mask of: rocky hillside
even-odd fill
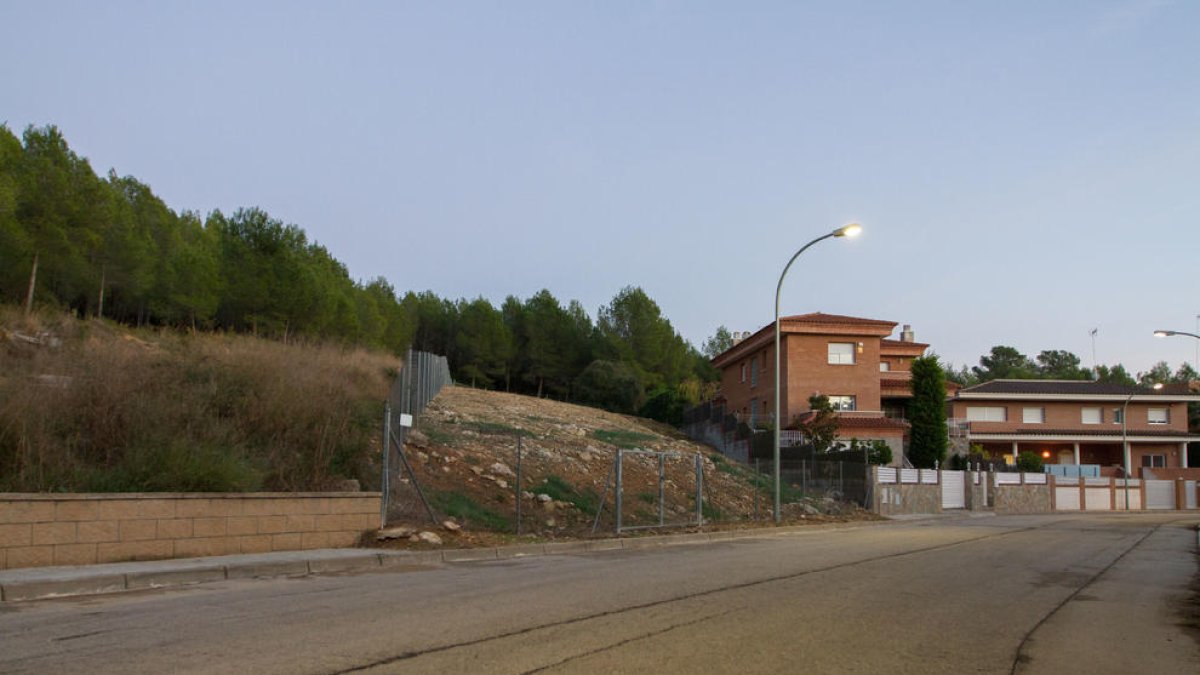
[[[663,452],[662,518],[667,524],[695,522],[697,456],[703,471],[702,513],[707,524],[751,521],[770,512],[770,480],[729,461],[709,447],[692,441],[671,427],[644,419],[532,397],[449,386],[434,400],[407,438],[406,449],[419,481],[440,517],[453,518],[467,533],[515,531],[518,492],[521,500],[521,531],[549,537],[590,535],[598,504],[605,502],[598,533],[611,533],[614,526],[613,468],[618,449],[626,450],[623,466],[623,526],[647,526],[659,523],[659,456],[634,452],[640,450]],[[819,495],[788,506],[788,516],[796,520],[821,521],[863,517],[859,510]],[[402,483],[393,517],[397,525],[419,526],[424,517],[412,486]],[[522,445],[520,490],[516,484],[518,434]],[[400,528],[394,536],[411,534]]]

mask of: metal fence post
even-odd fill
[[[516,505],[516,533],[519,537],[521,533],[522,499],[522,431],[518,429],[517,436],[516,459],[515,493]]]
[[[755,457],[755,488],[754,492],[755,498],[755,520],[760,520],[760,503],[761,481],[760,459]]]
[[[696,483],[696,507],[697,525],[702,527],[703,523],[703,462],[701,454],[697,453],[695,457]]]
[[[623,450],[618,448],[616,457],[615,478],[615,503],[616,531],[618,535],[621,533],[622,521],[622,479]]]
[[[384,406],[383,434],[382,439],[382,481],[381,514],[380,529],[386,528],[390,496],[390,475],[391,427],[391,409],[389,401],[385,401]]]
[[[665,522],[665,454],[659,454],[659,474],[658,478],[659,490],[659,522],[660,528]]]

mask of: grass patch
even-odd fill
[[[581,491],[576,489],[560,477],[552,474],[545,478],[535,491],[549,495],[552,499],[571,503],[583,513],[592,513],[596,510],[598,503],[598,495],[593,491],[589,489]]]
[[[424,433],[431,443],[444,446],[450,446],[454,444],[455,436],[449,432],[439,429],[430,427],[420,429]]]
[[[516,435],[522,430],[509,424],[481,421],[469,421],[459,424],[463,427],[481,434],[500,435]]]
[[[658,440],[658,437],[653,435],[625,430],[594,430],[590,435],[595,439],[623,449],[632,449],[641,447],[647,442]]]
[[[512,530],[512,523],[510,518],[476,502],[469,496],[457,491],[434,492],[430,499],[434,506],[446,515],[455,517],[465,523],[476,525],[484,529],[506,532]]]
[[[638,499],[643,502],[652,504],[656,502],[658,498],[657,493],[649,492],[642,492],[637,495]]]
[[[712,521],[718,521],[723,519],[723,512],[717,507],[712,505],[707,501],[703,501],[701,507],[702,515],[704,519]]]

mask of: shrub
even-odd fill
[[[1018,471],[1030,473],[1041,473],[1043,470],[1043,459],[1037,454],[1030,451],[1023,451],[1018,454],[1017,463]]]

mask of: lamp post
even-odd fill
[[[1127,438],[1127,410],[1130,402],[1139,392],[1128,394],[1122,406],[1122,440],[1124,471],[1124,481],[1125,509],[1128,513],[1129,507],[1129,497],[1128,484],[1131,468],[1131,453]],[[1153,390],[1160,390],[1164,387],[1162,383],[1155,383],[1152,387]],[[1143,502],[1145,498],[1143,489]]]
[[[777,524],[781,522],[781,484],[780,451],[782,421],[780,411],[781,388],[780,383],[780,295],[783,282],[794,261],[806,250],[820,241],[835,237],[854,237],[861,233],[863,227],[857,223],[850,223],[829,233],[814,239],[802,247],[791,257],[780,276],[775,297],[774,332],[774,430],[773,456],[774,478],[774,520]]]
[[[1188,332],[1171,330],[1155,330],[1153,334],[1156,337],[1183,336],[1193,337],[1200,341],[1200,334],[1197,334]],[[1198,358],[1194,365],[1198,372],[1200,370],[1200,358]],[[1198,326],[1200,324],[1200,315],[1197,315]],[[1200,350],[1200,345],[1198,345],[1198,350]]]

